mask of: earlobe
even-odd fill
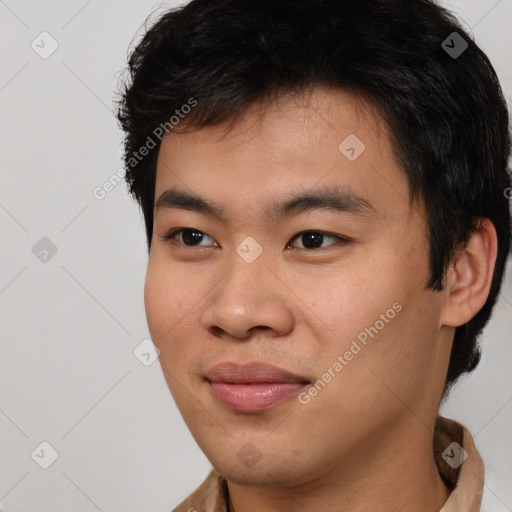
[[[481,219],[477,228],[472,234],[465,248],[460,251],[448,269],[446,284],[446,300],[441,314],[440,325],[445,325],[453,327],[457,327],[466,323],[474,317],[486,302],[491,286],[497,254],[497,235],[493,223],[488,219]]]

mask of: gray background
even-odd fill
[[[135,1],[0,0],[2,63],[0,70],[1,154],[0,223],[1,235],[0,295],[2,342],[0,353],[0,501],[5,511],[126,511],[169,511],[194,490],[208,473],[210,465],[193,440],[176,409],[157,362],[145,367],[132,352],[149,335],[144,312],[143,289],[147,256],[142,217],[122,182],[99,201],[92,193],[122,167],[121,133],[112,112],[114,95],[130,42],[154,7],[159,13],[176,4]],[[456,388],[440,412],[461,421],[472,431],[487,468],[483,511],[512,512],[512,445],[508,437],[512,429],[512,396],[511,357],[512,275],[508,274],[494,317],[483,336],[484,356],[479,368]],[[512,0],[463,0],[448,4],[462,17],[496,67],[510,101],[512,94]],[[45,471],[30,455],[45,440],[58,451],[58,459]],[[42,263],[31,249],[46,236],[59,251]],[[39,52],[51,49],[51,39],[38,37],[45,30],[58,42],[58,49],[45,60],[31,48],[32,40],[39,44]]]

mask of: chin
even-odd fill
[[[272,486],[276,485],[276,481],[272,478],[271,474],[263,468],[256,469],[256,468],[248,469],[250,468],[244,468],[239,466],[227,468],[226,471],[222,471],[223,468],[214,466],[217,471],[228,481],[237,485],[246,486]]]
[[[227,480],[237,485],[252,486],[278,487],[282,485],[295,485],[307,482],[311,476],[305,473],[306,465],[297,460],[291,464],[291,458],[283,454],[278,454],[270,452],[266,456],[263,452],[260,457],[255,453],[255,458],[250,459],[248,455],[250,448],[246,448],[247,454],[244,451],[240,456],[233,450],[229,450],[230,456],[226,459],[226,452],[218,453],[214,456],[208,455],[207,456],[215,470]]]

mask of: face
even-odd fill
[[[225,124],[182,133],[170,133],[162,140],[157,167],[154,230],[145,286],[145,308],[152,340],[160,351],[160,363],[174,400],[197,443],[218,471],[235,482],[299,484],[339,471],[341,461],[358,461],[364,453],[370,454],[394,427],[408,424],[414,433],[437,412],[450,347],[440,342],[446,334],[440,324],[443,294],[425,290],[429,275],[424,206],[409,203],[407,178],[395,161],[388,132],[378,113],[358,98],[342,91],[316,89],[305,100],[283,96],[265,108],[261,117],[253,108],[228,133]],[[251,364],[262,363],[279,368],[259,367]]]

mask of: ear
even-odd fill
[[[478,227],[472,234],[467,246],[458,253],[448,269],[445,288],[447,295],[441,312],[440,325],[445,325],[453,327],[457,327],[466,323],[474,317],[483,306],[488,296],[492,281],[497,254],[497,237],[495,227],[489,219],[481,218]]]

